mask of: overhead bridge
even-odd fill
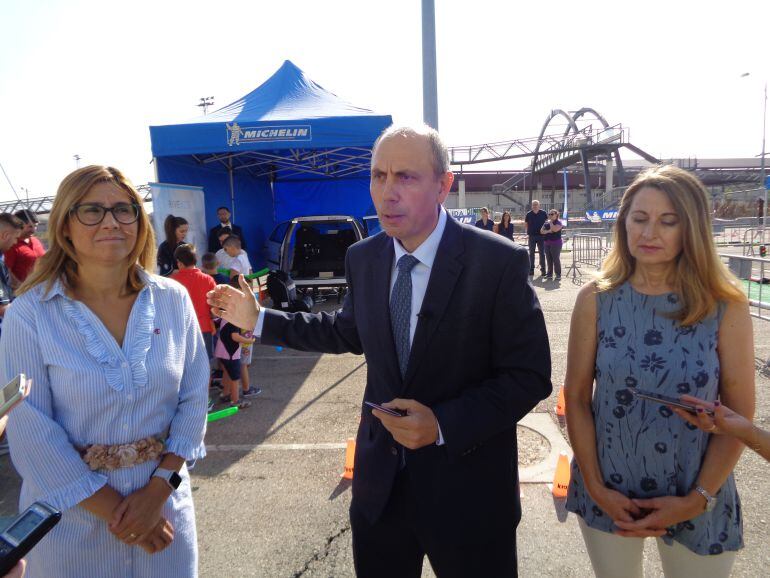
[[[621,124],[609,125],[602,115],[586,106],[571,114],[560,109],[551,110],[538,137],[520,139],[477,145],[449,148],[449,156],[451,165],[467,165],[523,158],[532,158],[527,174],[515,176],[493,187],[493,192],[502,195],[517,204],[522,203],[507,195],[529,176],[535,181],[539,175],[556,172],[570,166],[581,165],[583,170],[587,204],[589,208],[593,208],[589,162],[593,159],[600,158],[606,160],[607,188],[612,188],[614,168],[613,164],[617,165],[619,185],[625,186],[625,175],[619,149],[624,146],[653,164],[661,161],[627,141],[627,132]],[[554,120],[565,120],[568,128],[557,133],[545,133]],[[597,130],[590,124],[580,128],[576,122],[586,115],[594,117],[601,125]]]
[[[22,199],[18,198],[14,200],[4,201],[0,201],[0,213],[14,213],[19,210],[26,209],[30,210],[36,214],[45,214],[50,213],[55,196],[46,196],[44,197],[26,198]],[[141,185],[135,188],[144,202],[152,202],[152,197],[151,190],[149,185]]]

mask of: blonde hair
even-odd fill
[[[155,237],[149,218],[143,208],[143,201],[129,180],[117,168],[95,165],[91,165],[76,170],[65,177],[59,187],[52,206],[48,223],[48,237],[50,241],[50,248],[36,263],[33,271],[18,290],[18,295],[42,283],[47,283],[46,292],[50,290],[57,279],[61,278],[67,288],[76,289],[79,281],[77,255],[71,242],[65,235],[65,226],[70,222],[72,209],[97,183],[110,183],[120,188],[128,194],[132,203],[139,205],[138,227],[135,245],[127,258],[128,265],[126,287],[129,292],[137,292],[142,288],[143,284],[137,265],[150,272],[155,262]]]
[[[623,195],[613,235],[614,245],[605,259],[595,282],[599,290],[604,291],[616,288],[630,278],[635,269],[635,260],[629,252],[626,223],[634,197],[642,188],[653,188],[664,193],[673,205],[682,226],[682,250],[676,259],[674,283],[674,291],[680,298],[682,307],[671,316],[683,325],[692,325],[715,313],[718,302],[746,302],[746,297],[740,287],[738,281],[728,270],[718,257],[713,241],[710,208],[707,191],[699,179],[687,171],[671,165],[659,165],[646,170],[639,174]]]

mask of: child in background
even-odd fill
[[[217,285],[229,283],[229,279],[217,271],[217,261],[214,253],[208,252],[201,257],[201,270],[212,278]],[[214,387],[221,388],[222,370],[219,366],[219,360],[213,357],[210,364],[212,372],[210,384]],[[217,335],[214,331],[212,343],[214,349],[217,343]]]
[[[248,340],[241,344],[241,358],[240,356],[241,369],[242,397],[247,398],[254,397],[260,394],[262,390],[258,387],[250,385],[250,379],[249,370],[252,360],[253,344],[256,342],[252,332],[241,330],[241,336]]]
[[[216,253],[218,268],[230,269],[230,278],[236,272],[246,275],[251,273],[251,265],[246,252],[242,250],[240,240],[237,236],[231,235],[223,241],[223,248]]]
[[[251,341],[240,335],[238,328],[220,318],[217,323],[218,330],[217,341],[214,351],[214,355],[218,359],[223,370],[222,380],[223,392],[219,399],[223,402],[230,402],[230,405],[243,409],[250,407],[252,403],[244,399],[239,401],[239,395],[241,387],[241,366],[240,362],[241,352],[241,344]]]
[[[212,277],[216,284],[228,284],[230,279],[218,272],[216,254],[208,252],[201,257],[201,270],[205,273]]]
[[[219,242],[220,248],[217,252],[221,251],[225,239],[233,234],[232,228],[228,227],[222,227],[217,234],[217,238]]]
[[[196,267],[197,257],[195,247],[191,244],[181,244],[174,250],[174,259],[178,270],[172,274],[171,278],[183,285],[190,295],[209,358],[213,358],[213,351],[212,336],[214,329],[211,319],[210,309],[206,300],[206,294],[215,288],[216,284],[212,278]]]

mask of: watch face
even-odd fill
[[[178,473],[174,472],[170,477],[169,482],[171,486],[175,489],[177,489],[181,483],[182,482],[182,478],[181,477]]]

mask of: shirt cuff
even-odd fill
[[[257,338],[261,338],[261,334],[263,329],[265,314],[265,308],[261,307],[258,314],[258,319],[255,328],[253,332],[253,337]]]
[[[184,439],[174,438],[165,441],[164,453],[169,453],[177,455],[188,461],[200,459],[204,458],[206,455],[206,450],[203,442],[193,442]]]
[[[445,445],[445,441],[441,430],[440,425],[437,420],[438,434],[438,438],[436,442],[435,442],[437,446],[440,446]]]

